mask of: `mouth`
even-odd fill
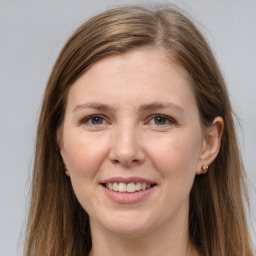
[[[124,193],[133,193],[146,190],[156,186],[156,184],[154,183],[136,182],[131,182],[127,183],[123,182],[108,182],[106,183],[101,183],[101,185],[110,190],[115,192]]]
[[[109,198],[119,204],[133,204],[141,202],[151,197],[150,195],[156,191],[155,188],[158,184],[154,181],[140,177],[112,177],[102,181],[100,184],[102,186],[103,190],[108,197]]]

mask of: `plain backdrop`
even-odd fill
[[[126,3],[146,3],[150,5],[151,1],[86,0],[82,1],[10,1],[0,1],[0,256],[8,256],[21,255],[24,241],[24,230],[31,178],[37,122],[44,90],[50,71],[61,48],[67,39],[76,28],[87,19],[107,8]],[[256,225],[256,194],[253,188],[256,183],[255,161],[256,157],[256,64],[256,0],[187,0],[185,1],[171,1],[187,11],[206,37],[213,49],[224,75],[230,93],[232,104],[242,127],[237,126],[241,150],[249,179],[251,203],[251,213],[249,219],[253,241],[256,242],[256,235],[252,230]],[[167,1],[157,1],[157,3],[167,3]]]

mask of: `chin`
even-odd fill
[[[102,226],[101,227],[109,232],[125,237],[132,238],[138,237],[147,233],[151,231],[154,227],[153,227],[156,222],[155,218],[151,216],[145,216],[145,214],[139,213],[123,213],[119,212],[118,214],[110,214],[110,216],[104,216],[107,218],[103,220],[98,220],[98,225]],[[95,224],[91,222],[91,225]]]
[[[107,228],[109,232],[117,234],[119,236],[129,238],[136,238],[144,235],[150,232],[150,227],[143,225],[139,225],[128,223],[123,223],[119,225],[115,225]]]

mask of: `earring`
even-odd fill
[[[203,165],[202,168],[203,173],[206,174],[208,170],[208,165]]]

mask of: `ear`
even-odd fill
[[[63,128],[59,128],[57,131],[56,136],[57,143],[60,153],[61,156],[65,167],[65,172],[67,176],[70,176],[70,172],[65,159],[65,155],[63,142],[62,129]]]
[[[218,155],[221,143],[221,139],[224,127],[224,122],[222,118],[223,117],[218,116],[217,118],[216,116],[211,126],[207,128],[204,132],[204,139],[201,152],[199,158],[197,166],[196,173],[197,175],[202,174],[203,174],[207,171],[202,168],[204,166],[208,166],[214,161],[217,156]]]

